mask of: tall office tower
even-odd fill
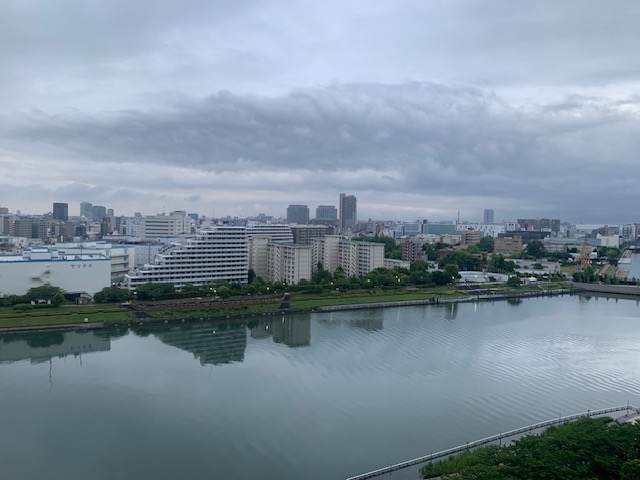
[[[102,206],[94,205],[92,208],[93,219],[96,221],[100,221],[105,217],[107,216],[107,211],[106,207]]]
[[[334,221],[338,218],[337,214],[337,210],[335,206],[331,205],[319,205],[316,209],[316,220],[329,221]]]
[[[114,209],[108,209],[107,212],[107,216],[112,217],[114,217]]]
[[[85,201],[80,203],[80,216],[83,216],[88,217],[92,216],[92,212],[93,204],[90,202]]]
[[[492,209],[485,209],[484,212],[484,216],[483,223],[488,224],[494,223],[494,210]]]
[[[340,229],[347,229],[355,227],[357,216],[357,201],[355,195],[347,195],[341,192],[339,200],[339,225]]]
[[[53,220],[68,221],[68,203],[53,203]]]
[[[289,205],[287,209],[287,224],[296,224],[305,225],[309,223],[309,209],[307,205]]]

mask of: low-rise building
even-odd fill
[[[522,253],[522,237],[516,234],[511,237],[498,237],[494,239],[494,253],[497,254],[509,256],[514,255],[518,255]]]
[[[0,256],[0,296],[13,295],[25,295],[29,289],[46,285],[58,287],[68,293],[85,293],[93,295],[111,284],[111,259],[100,252],[65,254],[55,248],[43,247],[26,248],[20,256]]]
[[[466,247],[474,246],[479,244],[482,237],[482,232],[471,229],[469,230],[463,230],[460,236],[461,240],[460,242],[461,246]]]

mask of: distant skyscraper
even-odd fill
[[[86,201],[80,203],[80,216],[83,216],[88,217],[92,216],[92,212],[93,204],[90,202],[86,202]]]
[[[334,221],[338,219],[337,212],[338,214],[336,207],[333,205],[319,205],[316,209],[316,220],[330,221]]]
[[[53,203],[53,220],[68,221],[68,203]]]
[[[341,192],[339,200],[339,223],[340,229],[347,229],[355,227],[357,216],[357,198],[353,195],[347,195]]]
[[[309,223],[309,209],[307,205],[289,205],[287,209],[287,223],[292,224],[296,224],[305,225]]]
[[[107,211],[106,207],[102,206],[94,205],[92,208],[93,219],[96,221],[100,221],[105,217],[107,216]]]
[[[488,224],[494,223],[494,210],[492,209],[485,209],[484,212],[484,216],[483,223]]]
[[[112,217],[114,216],[114,209],[108,209],[107,212],[107,216]]]

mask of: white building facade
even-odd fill
[[[169,215],[161,214],[163,215],[146,216],[141,219],[137,234],[146,241],[156,240],[159,237],[167,237],[184,235],[191,233],[191,220],[187,215],[185,211],[174,211]]]
[[[313,244],[312,270],[316,270],[318,263],[322,264],[323,268],[331,272],[335,271],[340,266],[347,276],[363,276],[375,269],[384,267],[384,244],[379,243],[350,241],[349,239],[343,236],[337,236],[331,235],[324,238],[315,240]]]
[[[174,285],[178,290],[188,284],[200,286],[225,282],[234,283],[247,283],[248,279],[249,259],[248,240],[246,227],[241,226],[219,226],[209,230],[203,230],[195,237],[180,243],[173,243],[163,248],[155,257],[153,262],[135,270],[125,277],[125,284],[129,290],[134,290],[139,286],[146,283],[169,283]]]
[[[29,289],[46,285],[58,287],[67,293],[85,293],[92,295],[111,285],[111,259],[101,253],[65,254],[54,248],[42,247],[26,248],[21,256],[0,256],[0,296],[12,295],[25,295]]]

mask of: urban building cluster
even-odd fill
[[[247,283],[250,270],[266,281],[294,284],[310,278],[319,265],[332,272],[339,268],[348,276],[361,276],[381,267],[407,266],[413,261],[425,259],[425,244],[438,244],[463,249],[478,245],[484,237],[492,237],[495,254],[518,255],[530,240],[540,240],[549,252],[559,252],[584,245],[616,247],[622,242],[637,239],[638,225],[570,225],[557,219],[541,218],[524,218],[496,222],[493,209],[485,209],[482,222],[453,221],[435,222],[424,220],[413,222],[358,220],[356,196],[340,193],[337,205],[317,205],[313,219],[308,205],[294,204],[288,206],[285,218],[275,218],[262,214],[249,218],[228,217],[214,218],[181,211],[151,215],[117,216],[113,209],[87,202],[80,203],[79,215],[70,215],[68,203],[53,203],[51,212],[43,215],[22,215],[0,206],[0,296],[24,294],[29,288],[50,284],[61,288],[68,293],[91,296],[105,287],[115,284],[133,290],[146,282],[171,283],[179,290],[187,285],[199,286],[227,282]],[[365,240],[377,236],[392,237],[401,248],[401,259],[386,259],[384,244]]]

